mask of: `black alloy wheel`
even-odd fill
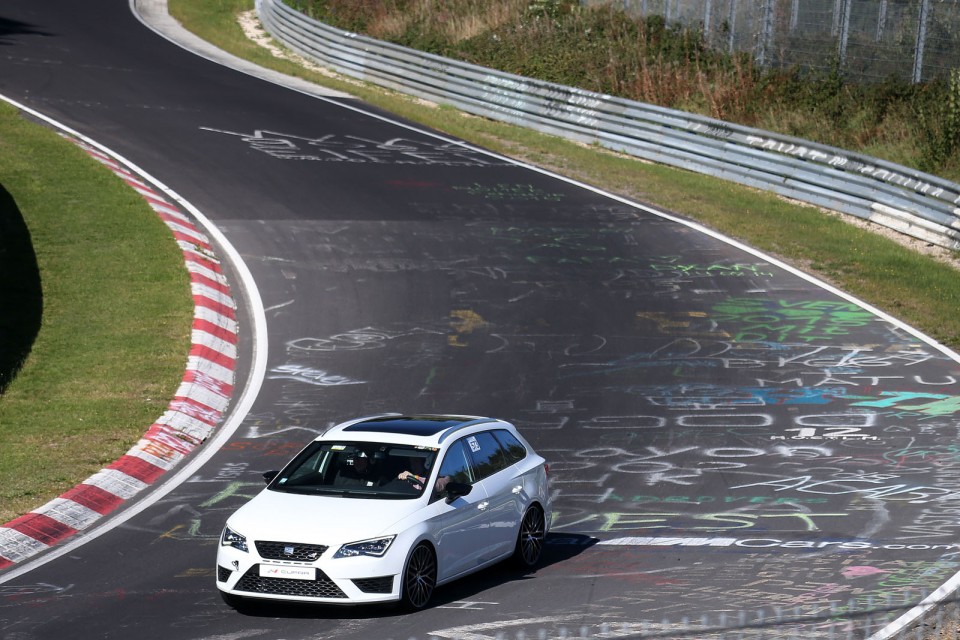
[[[403,580],[401,596],[402,604],[407,608],[413,610],[420,610],[427,606],[432,596],[437,581],[437,567],[435,554],[428,544],[420,543],[412,552],[403,575]]]
[[[543,510],[539,505],[535,504],[529,507],[524,515],[520,525],[514,557],[516,562],[523,568],[528,569],[532,568],[539,562],[543,548],[545,536],[545,522]]]

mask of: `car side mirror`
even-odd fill
[[[464,483],[450,482],[445,486],[444,491],[446,501],[449,503],[460,497],[468,495],[472,490],[472,485]]]
[[[268,484],[279,474],[279,470],[272,470],[266,472],[262,474],[262,476],[266,484]]]

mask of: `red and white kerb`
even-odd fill
[[[190,277],[195,310],[192,328],[192,342],[184,377],[167,410],[125,455],[80,484],[35,510],[0,526],[0,569],[24,560],[85,529],[120,506],[174,467],[213,432],[223,417],[232,396],[237,356],[236,305],[230,294],[230,288],[208,239],[192,222],[159,193],[103,152],[81,141],[68,137],[142,195],[170,229],[181,248]]]

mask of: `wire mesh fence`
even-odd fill
[[[580,0],[585,5],[612,4],[630,14],[645,17],[659,14],[669,23],[701,30],[710,46],[731,53],[738,51],[747,52],[763,67],[798,67],[824,73],[837,69],[853,80],[881,81],[893,78],[917,83],[945,77],[950,70],[960,66],[960,0]]]

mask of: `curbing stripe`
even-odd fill
[[[111,512],[119,506],[122,502],[123,498],[98,486],[84,483],[64,493],[61,498],[71,500],[96,512],[101,515],[105,515]]]
[[[194,318],[193,325],[193,330],[206,333],[235,346],[238,340],[235,332],[227,330],[222,326],[201,318]]]
[[[208,389],[200,385],[186,384],[182,384],[174,397],[189,397],[203,405],[222,413],[229,403],[229,398]]]
[[[233,376],[233,369],[221,366],[206,360],[202,360],[191,356],[188,360],[187,369],[191,371],[197,371],[216,379],[225,381]]]
[[[191,283],[191,290],[195,298],[199,296],[230,309],[231,313],[235,308],[235,303],[231,297],[220,292],[201,283]]]
[[[215,427],[219,420],[220,416],[220,412],[215,409],[188,397],[179,397],[172,400],[170,404],[171,408],[203,422],[211,427]],[[130,455],[136,455],[135,450]]]
[[[190,370],[185,373],[184,380],[184,384],[195,384],[220,395],[228,398],[232,396],[233,390],[233,385],[227,382],[222,381],[202,372]]]
[[[25,560],[86,529],[158,480],[161,476],[180,462],[209,437],[223,418],[233,394],[237,354],[236,304],[230,294],[230,288],[207,237],[181,211],[112,157],[80,140],[61,133],[138,192],[166,225],[183,253],[184,264],[189,273],[194,307],[190,352],[181,384],[165,412],[127,453],[86,480],[35,510],[0,526],[0,569]]]
[[[151,484],[159,478],[164,473],[166,469],[140,459],[132,454],[126,454],[106,468],[124,473],[135,479],[147,484]]]
[[[190,438],[201,442],[208,438],[212,431],[211,427],[205,423],[183,414],[171,411],[166,414],[157,420],[156,425],[167,426],[176,429],[179,434],[185,438]]]
[[[210,245],[206,243],[206,238],[199,238],[189,234],[176,230],[172,231],[174,236],[178,241],[191,244],[198,248],[202,249],[205,251],[210,251],[211,249]]]
[[[191,275],[196,275],[204,277],[212,281],[223,283],[227,282],[226,277],[217,269],[211,268],[205,264],[194,261],[188,261],[186,264],[188,271]]]
[[[237,322],[232,318],[225,316],[205,307],[198,307],[195,309],[194,320],[207,323],[229,333],[237,333]]]
[[[190,357],[196,357],[202,360],[208,360],[226,369],[232,369],[235,362],[235,357],[223,353],[216,349],[214,345],[202,344],[197,343],[192,346],[189,353]],[[204,336],[203,332],[199,332]]]
[[[110,469],[103,469],[92,477],[87,479],[85,484],[98,487],[125,500],[134,496],[140,491],[146,488],[146,484],[124,473]]]
[[[33,556],[47,548],[47,544],[20,532],[8,527],[0,529],[0,547],[3,551],[5,557],[0,557],[0,568],[4,568]]]
[[[44,513],[31,512],[8,523],[8,527],[22,534],[26,535],[43,544],[49,546],[77,532],[78,531]],[[50,502],[51,511],[56,507],[56,500]]]
[[[63,531],[69,530],[71,535],[76,532],[85,529],[103,515],[73,500],[61,497],[53,500],[44,515],[57,522],[64,527]]]
[[[204,380],[208,379],[217,381],[221,384],[232,386],[233,372],[232,368],[223,367],[212,362],[198,358],[189,357],[186,369],[185,380],[187,375],[191,376],[201,375]],[[195,380],[192,376],[190,380]]]
[[[198,307],[202,307],[214,313],[222,316],[232,321],[236,321],[235,309],[231,306],[223,304],[204,296],[198,295],[194,295],[194,302]]]
[[[205,274],[193,271],[195,272],[191,272],[191,281],[195,284],[201,285],[224,294],[229,294],[229,285],[223,281],[222,277],[216,278],[212,278]]]
[[[236,351],[236,343],[228,340],[224,340],[215,335],[203,330],[194,329],[192,332],[192,338],[195,343],[203,342],[204,347],[235,361],[237,356]]]
[[[192,225],[187,225],[174,219],[172,220],[163,220],[173,232],[202,245],[209,249],[209,238],[202,232]]]

